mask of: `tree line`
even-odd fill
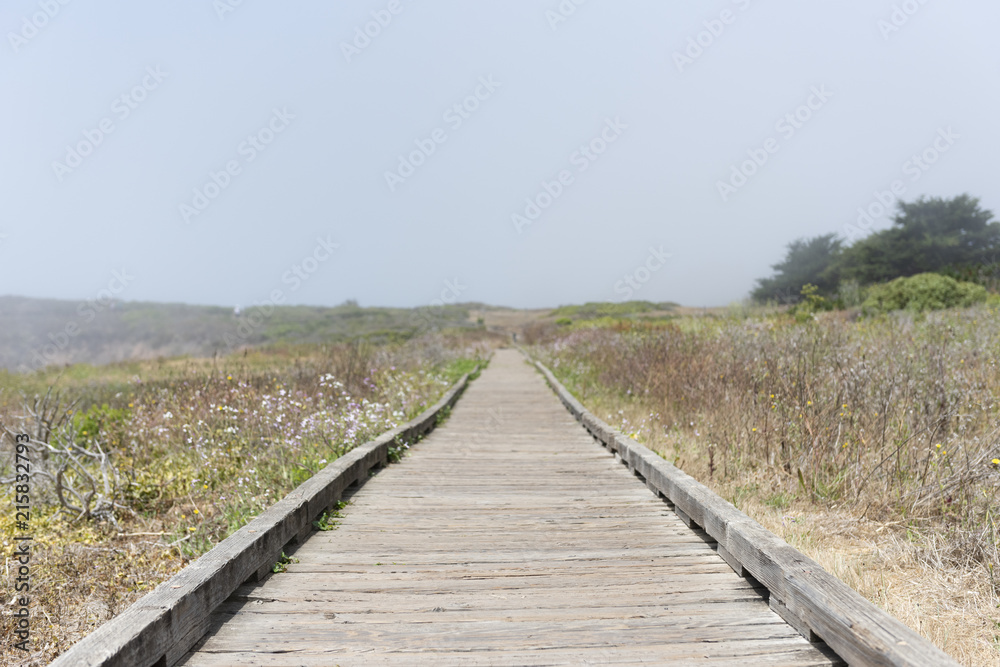
[[[784,260],[772,266],[774,275],[758,280],[751,297],[760,302],[795,303],[801,300],[804,286],[815,285],[814,292],[830,299],[839,299],[847,288],[857,288],[924,273],[936,273],[997,289],[1000,278],[1000,223],[993,220],[993,213],[981,207],[979,199],[963,194],[950,199],[922,197],[910,203],[900,201],[891,226],[848,244],[835,233],[795,240],[788,245]]]

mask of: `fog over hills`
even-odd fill
[[[0,303],[0,368],[16,371],[36,370],[52,364],[84,363],[99,364],[132,359],[180,356],[209,356],[234,352],[244,347],[283,342],[292,343],[334,341],[363,337],[380,341],[407,338],[428,329],[477,326],[476,319],[470,316],[471,307],[485,308],[474,304],[441,305],[414,309],[362,307],[352,302],[333,307],[287,306],[257,306],[239,311],[233,308],[104,300],[74,301],[2,296]]]

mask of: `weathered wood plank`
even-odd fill
[[[570,665],[643,665],[671,663],[682,665],[696,664],[714,667],[746,667],[749,660],[756,666],[794,665],[798,667],[826,667],[832,663],[829,658],[811,648],[789,643],[760,645],[751,641],[734,641],[723,644],[642,644],[632,647],[608,647],[597,645],[576,649],[549,649],[542,651],[495,648],[473,651],[401,651],[389,653],[376,653],[374,649],[348,649],[332,646],[319,650],[303,650],[290,653],[246,652],[200,652],[189,658],[186,667],[231,667],[235,665],[255,665],[261,667],[328,667],[336,665],[404,666],[430,664],[437,667],[508,667]],[[657,663],[651,663],[649,655],[658,656]]]
[[[704,486],[637,442],[623,435],[586,410],[561,384],[543,364],[535,364],[564,404],[588,431],[596,436],[674,505],[677,513],[686,523],[702,528],[718,542],[720,549],[736,571],[739,567],[766,587],[776,608],[806,636],[817,635],[850,664],[949,667],[959,665],[934,645],[896,619],[873,605],[810,559],[761,526]]]
[[[284,549],[310,532],[312,522],[335,503],[343,491],[356,482],[365,483],[370,470],[385,464],[389,445],[397,440],[409,442],[434,427],[439,413],[457,401],[469,381],[466,375],[437,403],[412,421],[354,449],[333,462],[196,561],[142,598],[120,615],[94,631],[53,662],[54,667],[122,666],[129,667],[176,663],[208,629],[211,615],[240,585],[270,568]]]
[[[470,387],[444,427],[354,494],[336,530],[312,535],[294,554],[300,561],[259,585],[244,584],[214,615],[211,632],[185,660],[184,665],[259,664],[381,664],[650,664],[677,663],[734,664],[751,656],[763,665],[835,665],[836,659],[811,645],[770,609],[759,588],[734,573],[712,548],[713,536],[691,530],[626,467],[615,463],[556,401],[544,383],[516,352],[499,352],[482,378]],[[624,447],[625,460],[639,473],[650,467]]]

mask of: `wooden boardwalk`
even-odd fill
[[[500,350],[482,376],[471,385],[446,424],[414,447],[401,463],[381,471],[354,494],[337,530],[315,533],[293,555],[300,561],[257,585],[246,585],[214,614],[211,631],[180,664],[190,667],[233,665],[500,665],[693,664],[828,665],[836,663],[773,613],[759,593],[742,578],[574,420],[537,373],[513,350]]]

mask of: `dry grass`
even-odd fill
[[[962,663],[978,667],[994,666],[1000,663],[1000,603],[993,580],[979,568],[957,567],[949,553],[955,548],[942,533],[931,531],[917,535],[901,521],[880,522],[868,519],[844,505],[824,506],[786,494],[785,484],[758,470],[723,478],[718,475],[709,476],[707,458],[694,458],[690,449],[684,460],[676,459],[673,447],[648,429],[638,435],[645,445],[680,463],[687,472],[812,559],[864,596],[923,635]],[[611,402],[590,400],[587,405],[624,425],[638,423],[645,415],[636,405]]]
[[[59,544],[37,549],[32,560],[32,603],[31,652],[27,655],[6,646],[0,656],[0,665],[44,665],[67,648],[122,611],[157,585],[182,568],[188,561],[176,551],[155,543],[155,537],[140,539],[107,535],[77,536],[76,540],[60,540]],[[11,573],[8,568],[3,577],[6,590],[13,590]]]
[[[66,475],[69,484],[84,489],[87,475],[111,480],[97,495],[109,497],[118,508],[84,518],[60,505],[51,481],[38,476],[32,481],[31,533],[34,537],[31,561],[31,652],[27,656],[5,641],[0,648],[0,664],[45,664],[240,527],[328,463],[355,446],[423,411],[487,352],[490,341],[476,334],[469,336],[438,335],[400,346],[341,345],[272,350],[222,359],[128,365],[133,374],[123,383],[121,368],[89,368],[89,382],[76,377],[77,369],[70,369],[62,398],[80,401],[70,410],[65,402],[48,413],[68,417],[47,440],[67,451],[104,451],[110,456],[105,466],[92,459]],[[0,422],[13,432],[34,432],[38,420],[27,415],[9,398],[0,408]],[[0,543],[7,554],[13,551],[17,530],[12,509],[0,517]],[[3,573],[4,611],[11,609],[18,563],[7,556]],[[42,458],[43,449],[36,442],[31,458],[36,470],[56,470],[57,457]],[[0,479],[12,473],[13,449],[5,439],[0,467]],[[6,612],[0,620],[0,635],[13,637],[14,619]],[[5,485],[0,495],[5,507],[13,508],[13,485]],[[16,389],[30,388],[39,378],[19,377]]]
[[[820,564],[868,599],[916,630],[965,665],[997,665],[1000,615],[992,582],[980,573],[963,568],[934,566],[930,564],[941,555],[926,552],[942,549],[939,535],[917,544],[907,536],[905,528],[861,519],[844,510],[823,511],[805,503],[797,503],[781,511],[753,500],[748,500],[741,509]]]
[[[536,349],[572,391],[608,422],[643,441],[825,566],[855,589],[967,664],[994,665],[1000,663],[1000,596],[992,573],[999,565],[995,516],[1000,477],[996,464],[1000,377],[994,354],[1000,347],[1000,316],[986,308],[914,318],[904,316],[858,322],[839,314],[801,326],[783,316],[679,320],[670,325],[579,330],[550,340]]]

